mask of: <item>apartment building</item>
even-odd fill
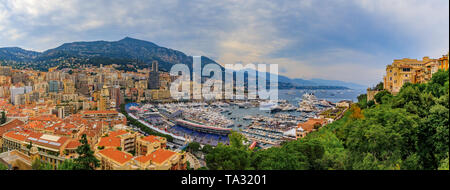
[[[405,58],[405,59],[394,60],[394,62],[386,67],[386,74],[384,77],[384,89],[394,94],[398,93],[403,85],[407,83],[422,83],[426,82],[430,80],[433,74],[439,70],[439,59],[430,59],[429,57],[425,57],[421,60]]]
[[[109,132],[107,136],[102,137],[96,147],[97,150],[95,154],[101,163],[101,167],[97,169],[108,170],[135,170],[139,169],[146,170],[182,170],[186,169],[186,157],[185,153],[181,153],[165,149],[167,141],[166,138],[155,136],[135,136],[134,142],[132,139],[133,134],[122,130]],[[134,151],[136,154],[129,154]]]

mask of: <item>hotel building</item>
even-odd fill
[[[386,66],[386,74],[384,77],[384,89],[394,94],[398,93],[403,85],[407,83],[414,83],[412,84],[420,83],[424,83],[430,80],[433,74],[438,71],[441,67],[445,69],[445,56],[440,59],[430,59],[429,57],[425,57],[421,60],[405,58],[405,59],[396,60],[390,65]],[[448,55],[447,57],[447,70],[448,68]]]

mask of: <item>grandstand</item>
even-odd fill
[[[201,144],[208,144],[212,146],[217,146],[219,142],[220,143],[225,144],[229,144],[229,140],[228,136],[208,133],[195,131],[178,125],[177,125],[170,127],[168,131],[178,136],[182,136],[190,139]]]

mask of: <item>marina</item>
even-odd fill
[[[282,96],[296,96],[285,100],[272,101],[266,100],[243,100],[204,102],[183,102],[159,104],[148,104],[128,106],[128,110],[132,116],[137,118],[147,126],[156,131],[176,137],[179,142],[184,141],[184,143],[193,141],[203,144],[208,144],[216,147],[219,143],[228,144],[229,142],[228,135],[233,131],[241,133],[249,140],[262,148],[266,148],[277,145],[286,140],[292,140],[296,138],[297,124],[306,122],[311,118],[319,118],[322,111],[335,109],[337,103],[324,99],[320,99],[315,96],[314,92],[305,92],[298,98],[295,92],[288,91],[282,93]],[[338,94],[343,94],[344,92],[328,92],[328,96],[332,99]],[[319,92],[323,97],[324,92]]]

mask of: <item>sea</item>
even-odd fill
[[[343,90],[278,90],[278,98],[281,100],[287,100],[291,104],[298,107],[298,104],[302,99],[303,94],[308,93],[312,93],[320,100],[326,100],[334,103],[338,102],[342,100],[350,100],[357,103],[357,97],[361,94],[366,93],[366,90],[360,89],[347,89]],[[255,116],[264,116],[269,117],[273,115],[268,111],[264,110],[260,110],[259,107],[241,108],[237,106],[231,106],[229,114],[225,113],[224,115],[228,118],[234,121],[234,130],[239,130],[241,127],[250,125],[251,121],[242,119],[247,115]],[[291,112],[283,112],[294,116],[298,116],[302,113],[295,111]]]

